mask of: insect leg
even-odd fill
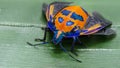
[[[42,41],[42,43],[34,44],[29,43],[31,42],[27,42],[28,45],[33,46],[37,46],[42,44],[46,44],[49,43],[44,40],[46,40],[46,36],[48,28],[45,28],[44,35],[43,39],[35,39],[35,41],[40,41],[38,42]]]
[[[73,43],[72,41],[71,51],[75,50],[74,49],[75,44],[76,40],[76,37],[73,37]]]
[[[79,60],[72,56],[62,45],[62,43],[59,44],[62,50],[66,53],[72,58],[76,61],[81,63],[82,61]]]
[[[41,28],[44,30],[44,35],[43,39],[37,38],[36,37],[35,41],[40,42],[41,41],[45,42],[46,41],[46,37],[48,29],[46,26],[45,28]]]
[[[79,38],[77,37],[78,42],[82,45],[83,45],[84,48],[87,48],[87,46],[81,42]]]
[[[47,44],[49,42],[45,42],[34,44],[29,43],[31,42],[27,42],[28,45],[33,46],[37,46],[43,44]]]
[[[78,42],[81,44],[83,43],[80,41],[78,37],[77,38]]]
[[[74,48],[76,40],[76,37],[73,37],[73,40],[72,45],[70,50],[74,55],[78,56],[77,53],[74,52]]]

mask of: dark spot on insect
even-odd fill
[[[75,26],[71,31],[71,32],[75,32],[76,30],[80,30],[80,27],[79,26]]]
[[[74,22],[70,21],[69,21],[65,24],[68,26],[70,26],[74,24]]]
[[[53,18],[53,23],[55,26],[55,22],[56,18]]]
[[[66,10],[63,10],[61,13],[66,16],[69,15],[70,11]]]
[[[82,16],[79,15],[74,12],[73,14],[72,12],[71,18],[75,20],[77,20],[84,21]]]

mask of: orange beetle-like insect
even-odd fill
[[[103,18],[99,13],[95,12],[94,11],[92,15],[91,15],[86,12],[82,7],[78,6],[72,6],[68,4],[71,4],[71,2],[54,2],[48,5],[46,4],[43,4],[43,11],[45,14],[48,22],[46,27],[45,30],[44,38],[42,39],[35,39],[38,40],[43,41],[43,43],[40,43],[43,44],[47,43],[46,42],[45,39],[46,41],[46,33],[47,29],[49,29],[54,33],[53,40],[52,38],[53,43],[57,44],[61,45],[60,46],[63,50],[65,52],[70,56],[77,61],[81,62],[81,61],[75,58],[62,46],[62,42],[61,42],[64,37],[69,38],[73,38],[73,42],[71,48],[71,52],[73,51],[75,44],[75,43],[77,40],[81,43],[78,37],[84,35],[108,35],[115,34],[115,33],[111,28],[107,28],[113,24],[111,22]],[[27,43],[33,46],[40,45],[41,44],[39,44],[34,44],[34,45],[28,42]]]

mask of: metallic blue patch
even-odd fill
[[[68,26],[70,26],[74,24],[74,22],[70,21],[69,21],[65,24]]]
[[[53,23],[53,22],[48,21],[48,25],[47,23],[48,28],[50,28],[50,30],[54,32],[55,30],[56,32],[56,28]]]
[[[51,14],[49,18],[50,20],[51,22],[53,18]]]
[[[52,40],[54,44],[56,44],[60,43],[60,42],[63,38],[64,37],[64,33],[62,32],[58,38],[56,38],[58,33],[58,31],[54,31],[54,35]]]
[[[61,24],[64,20],[62,17],[59,17],[58,20]]]
[[[66,10],[63,10],[61,13],[66,16],[69,15],[70,11]]]
[[[79,15],[75,14],[77,13],[72,13],[71,18],[75,20],[78,20],[83,21],[83,17]]]

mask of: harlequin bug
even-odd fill
[[[108,35],[115,34],[115,32],[109,27],[113,24],[111,22],[103,18],[99,13],[95,12],[92,13],[92,15],[88,14],[83,8],[79,6],[73,6],[68,4],[71,4],[71,2],[54,2],[48,5],[46,4],[43,4],[43,11],[45,14],[46,18],[48,22],[46,28],[45,26],[45,31],[44,38],[42,39],[36,39],[36,41],[38,40],[43,41],[43,43],[37,44],[32,44],[28,42],[26,42],[30,45],[34,46],[47,43],[46,40],[46,33],[47,29],[50,29],[54,34],[52,41],[56,46],[58,43],[63,50],[65,52],[74,59],[79,62],[81,62],[81,61],[75,58],[62,46],[62,42],[61,42],[64,37],[67,38],[73,38],[73,42],[71,47],[71,51],[73,51],[75,44],[75,43],[78,39],[79,43],[80,41],[78,37],[84,35]]]

